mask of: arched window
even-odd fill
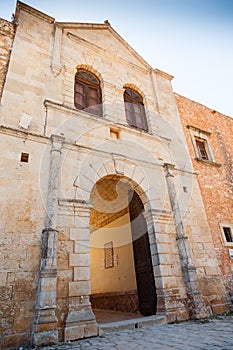
[[[96,76],[89,72],[82,69],[78,69],[75,78],[75,82],[74,101],[75,107],[80,110],[85,110],[90,113],[95,114],[102,117],[102,98],[101,93],[100,82]]]
[[[143,98],[135,91],[131,89],[127,88],[126,88],[124,92],[124,98],[126,117],[127,121],[129,125],[142,130],[148,131],[147,121],[146,118],[144,106],[143,102]]]

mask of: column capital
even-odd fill
[[[65,138],[64,136],[58,135],[53,134],[53,135],[50,136],[51,144],[52,142],[52,147],[51,151],[61,151]]]
[[[170,163],[164,163],[163,167],[165,168],[166,172],[166,176],[169,177],[174,177],[174,173],[175,165]]]

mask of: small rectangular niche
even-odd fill
[[[114,259],[113,246],[113,242],[111,242],[113,241],[109,242],[105,244],[104,245],[104,253],[105,269],[106,269],[114,267]]]
[[[20,161],[23,162],[28,163],[29,159],[29,154],[27,153],[23,153],[22,151],[21,156],[21,157]]]
[[[113,128],[110,128],[110,137],[114,139],[120,139],[120,131]]]

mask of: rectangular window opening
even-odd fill
[[[196,144],[199,158],[206,160],[210,160],[209,159],[206,147],[206,142],[205,140],[195,139]]]
[[[21,162],[26,162],[26,164],[29,160],[29,154],[27,153],[21,153]]]
[[[231,229],[230,227],[223,227],[223,231],[225,236],[226,242],[233,242],[233,238],[232,234]]]

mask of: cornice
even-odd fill
[[[16,11],[15,15],[16,21],[18,18],[21,10],[30,14],[42,20],[51,24],[55,22],[55,18],[52,17],[30,6],[20,1],[17,1],[16,7]]]
[[[50,138],[43,135],[30,132],[13,128],[8,126],[0,125],[0,133],[11,136],[16,137],[22,138],[24,139],[28,139],[32,141],[43,143],[47,143],[49,139]]]
[[[114,57],[114,60],[129,67],[130,66],[134,69],[136,69],[142,72],[147,73],[148,73],[149,69],[149,68],[139,66],[136,64],[130,62],[122,58],[118,57],[112,53],[95,44],[92,43],[87,40],[80,37],[70,32],[68,32],[67,35],[68,38],[73,41],[86,47],[88,47],[94,51],[96,52],[96,48],[97,49],[104,54],[104,56],[109,58],[112,60]]]
[[[157,134],[153,134],[146,132],[142,130],[138,130],[128,125],[124,125],[119,123],[113,123],[112,120],[106,118],[100,117],[96,117],[95,115],[82,111],[76,109],[76,108],[68,106],[49,100],[45,100],[44,102],[44,106],[48,109],[57,110],[66,114],[71,115],[75,117],[81,117],[88,118],[106,126],[106,125],[132,134],[140,136],[141,135],[145,138],[146,138],[152,141],[156,139],[156,140],[160,140],[164,141],[168,143],[172,140],[171,139]]]
[[[117,32],[113,29],[108,21],[105,21],[104,24],[98,23],[82,23],[62,22],[58,22],[56,23],[64,29],[88,29],[92,30],[94,29],[99,30],[103,30],[103,29],[107,30],[120,42],[130,51],[132,55],[142,63],[147,69],[151,69],[151,66],[133,49]]]
[[[201,134],[204,134],[210,136],[211,134],[211,132],[204,130],[201,129],[197,127],[191,125],[187,125],[187,128],[192,130]]]
[[[167,73],[158,69],[154,69],[153,72],[157,75],[162,77],[170,81],[174,78],[174,76]]]
[[[55,22],[57,23],[55,24],[64,29],[91,29],[89,30],[96,29],[109,29],[109,26],[111,25],[104,23],[87,23],[77,22],[79,23],[73,22]]]

